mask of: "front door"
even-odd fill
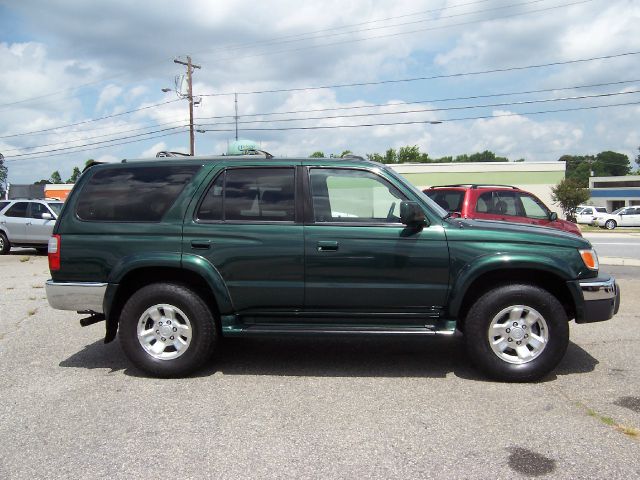
[[[26,236],[28,242],[36,244],[44,244],[46,245],[52,233],[54,225],[56,221],[53,214],[46,205],[36,202],[30,202],[28,214],[29,219],[26,226]],[[41,215],[45,213],[51,215],[51,219],[43,219]]]
[[[195,255],[210,263],[221,275],[228,289],[235,311],[242,313],[300,309],[303,303],[304,287],[303,266],[303,227],[296,211],[296,167],[261,166],[257,167],[229,167],[214,173],[215,177],[202,191],[201,198],[184,224],[183,251],[185,255]]]
[[[448,249],[443,229],[440,225],[433,225],[420,230],[408,228],[400,222],[400,202],[409,198],[410,192],[402,192],[379,172],[360,169],[311,167],[308,170],[308,191],[310,212],[306,212],[305,237],[305,307],[308,313],[328,311],[380,314],[432,312],[445,304],[449,271]]]

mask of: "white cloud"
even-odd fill
[[[121,87],[113,84],[109,84],[102,89],[98,98],[96,105],[96,111],[100,111],[106,106],[112,103],[120,97],[123,91]]]

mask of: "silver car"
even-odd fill
[[[32,199],[26,200],[13,200],[0,202],[0,254],[8,254],[12,246],[17,247],[34,247],[41,253],[46,252],[49,238],[52,233],[55,222],[61,210],[63,202],[58,201],[36,200]]]

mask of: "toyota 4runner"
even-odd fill
[[[612,276],[599,274],[597,255],[587,240],[561,231],[538,226],[452,217],[443,209],[388,167],[360,159],[281,159],[246,156],[131,161],[94,166],[81,176],[64,206],[49,244],[49,263],[52,279],[45,284],[51,307],[85,313],[84,325],[106,319],[106,343],[118,335],[124,352],[135,365],[154,376],[185,376],[204,364],[222,337],[274,334],[356,334],[448,335],[462,331],[470,358],[486,374],[506,381],[530,381],[546,375],[561,361],[569,342],[569,320],[584,323],[608,320],[618,311],[620,293]]]

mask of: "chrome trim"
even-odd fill
[[[55,309],[76,311],[89,310],[98,313],[103,313],[103,301],[108,283],[82,282],[55,282],[50,279],[45,283],[47,298],[50,306]]]
[[[579,282],[583,295],[584,301],[592,301],[612,299],[616,297],[617,286],[614,277],[610,277],[606,280],[591,281],[587,280]]]

